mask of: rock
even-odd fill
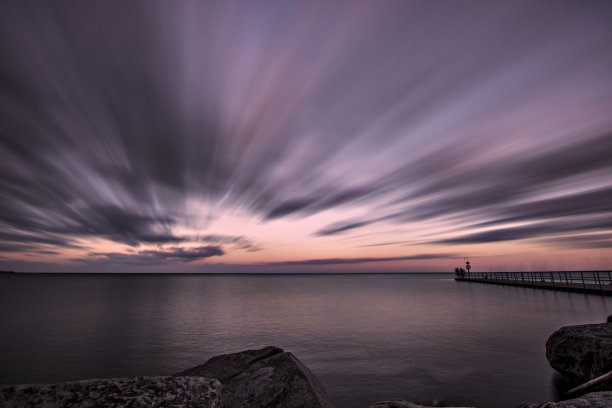
[[[333,408],[320,382],[294,355],[279,348],[273,347],[267,347],[257,350],[249,350],[237,353],[217,356],[212,358],[202,365],[184,371],[175,375],[184,376],[200,376],[219,379],[223,386],[221,401],[221,406],[225,408]]]
[[[574,399],[557,402],[556,403],[550,402],[539,404],[522,404],[517,408],[607,408],[612,407],[612,392],[605,391],[607,392],[598,392],[587,394],[581,397]]]
[[[546,356],[551,366],[562,374],[572,379],[583,382],[604,374],[612,370],[612,324],[608,323],[583,325],[563,327],[552,334],[546,344]]]
[[[391,401],[384,401],[373,404],[370,408],[434,408],[432,407],[425,406],[398,399]],[[450,408],[462,408],[460,407],[447,407]]]
[[[607,318],[607,323],[612,323],[612,315],[609,315]]]
[[[179,407],[220,408],[221,384],[216,379],[202,378],[165,376],[167,377],[140,377],[130,378],[96,379],[55,384],[33,384],[8,386],[0,389],[0,408],[22,408],[27,407],[54,408],[73,407],[77,408],[112,407],[148,408],[152,407],[161,408]]]

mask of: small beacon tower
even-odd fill
[[[464,258],[464,259],[466,262],[466,268],[469,275],[471,267],[470,263],[469,258]]]

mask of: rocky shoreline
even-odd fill
[[[222,383],[223,387],[220,407],[225,408],[275,407],[296,408],[304,407],[319,408],[333,408],[322,385],[312,372],[292,354],[276,347],[269,346],[259,350],[248,350],[243,352],[213,357],[204,364],[176,374],[178,376],[190,376],[216,378]]]
[[[213,357],[203,364],[183,371],[171,376],[104,379],[96,379],[56,384],[40,385],[32,384],[8,386],[0,389],[0,408],[44,407],[49,408],[76,407],[81,408],[107,407],[162,408],[194,407],[206,408],[334,408],[322,385],[313,373],[291,353],[277,347],[269,347]],[[612,371],[612,323],[563,327],[552,334],[546,344],[546,355],[552,367],[575,382],[584,382],[603,376]],[[523,404],[518,408],[555,408],[612,407],[612,381],[605,379],[584,387],[581,391],[596,391],[575,398],[553,403]],[[369,408],[426,408],[428,407],[397,399],[375,403]]]
[[[575,382],[584,382],[612,371],[612,323],[607,323],[562,327],[551,335],[546,344],[546,355],[551,367]]]
[[[128,378],[96,379],[47,385],[41,384],[33,384],[9,386],[0,390],[0,408],[49,408],[72,407],[86,408],[103,407],[124,407],[139,408],[162,407],[194,407],[219,408],[222,385],[218,380],[198,377],[167,377],[140,377]]]

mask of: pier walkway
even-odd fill
[[[612,271],[573,271],[519,272],[475,272],[467,273],[463,271],[456,271],[455,280],[462,281],[514,286],[585,293],[605,295],[612,296]]]

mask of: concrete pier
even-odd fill
[[[529,272],[464,272],[462,269],[455,272],[455,281],[462,281],[514,286],[584,293],[612,296],[612,271],[561,271]]]

